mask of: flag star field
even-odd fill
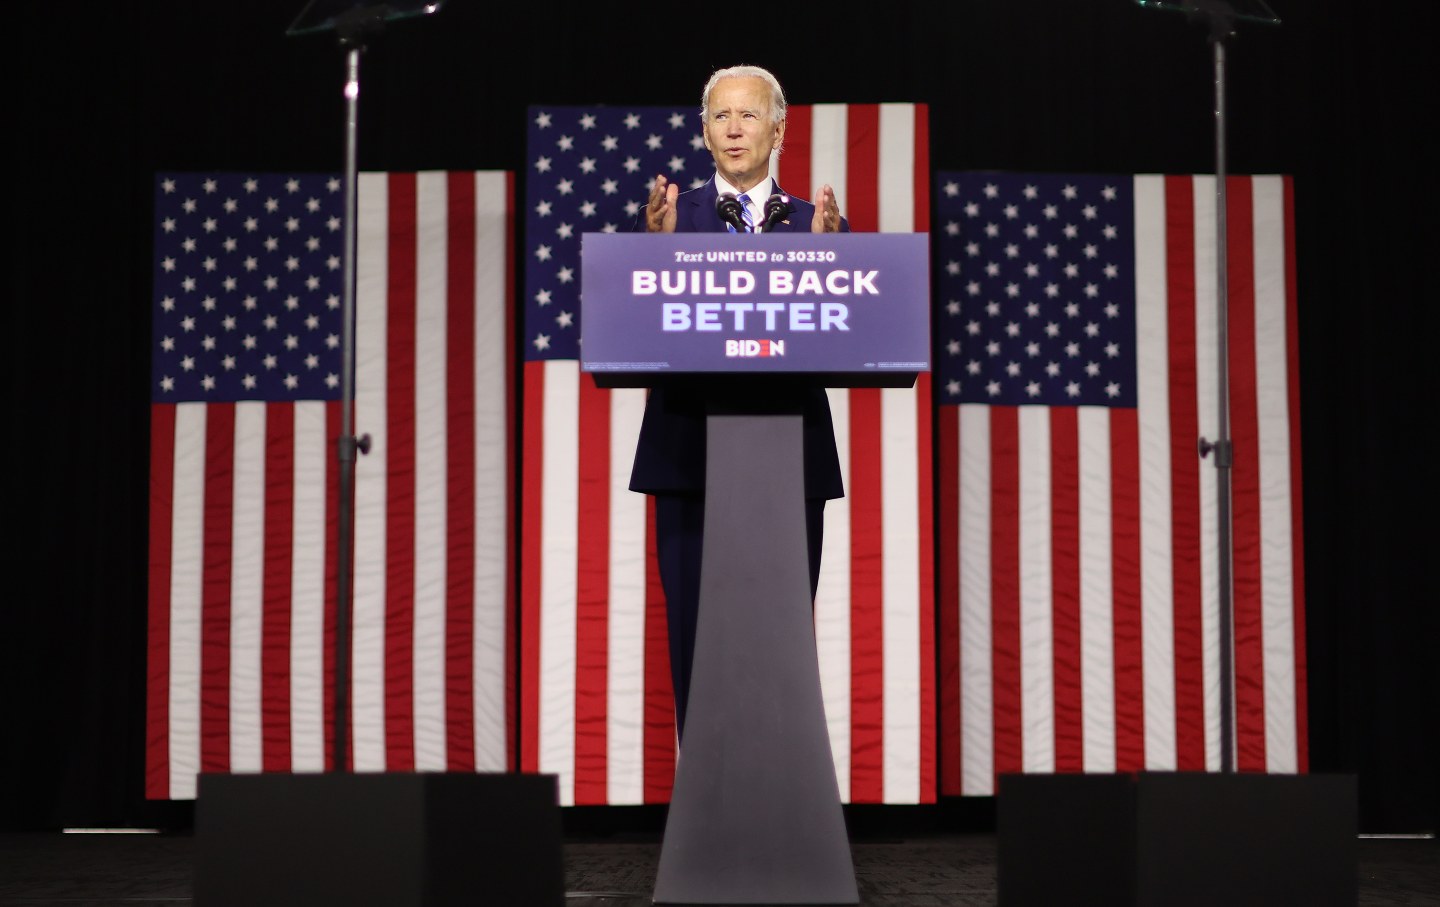
[[[152,398],[155,402],[334,399],[340,398],[343,192],[334,174],[263,175],[178,173],[156,176]]]
[[[656,176],[663,175],[683,191],[702,185],[714,172],[713,160],[703,144],[697,112],[684,113],[674,108],[530,108],[527,147],[532,150],[526,175],[525,235],[531,245],[525,252],[524,347],[527,360],[579,358],[580,251],[583,232],[629,232],[638,221]]]
[[[973,174],[943,183],[937,196],[936,271],[939,399],[945,403],[1135,406],[1136,397],[1133,204],[1129,178],[1043,174]]]

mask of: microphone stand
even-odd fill
[[[742,207],[736,195],[730,192],[726,192],[719,195],[716,202],[716,211],[721,220],[728,224],[738,233],[744,233],[751,232],[744,222],[742,215]]]
[[[768,233],[789,214],[792,209],[789,203],[789,196],[777,193],[771,196],[764,206],[765,215],[761,227],[762,231]]]

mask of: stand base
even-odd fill
[[[802,460],[802,418],[799,414],[711,416],[707,423],[707,480],[703,561],[695,653],[685,725],[654,891],[656,905],[726,905],[857,904],[859,898],[826,724],[811,610]]]
[[[1164,907],[1191,905],[1345,905],[1353,907],[1358,897],[1358,867],[1356,781],[1353,776],[1178,773],[1143,773],[1131,775],[1002,775],[998,795],[998,886],[1000,907],[1053,904]]]
[[[395,774],[201,775],[197,797],[195,894],[198,907],[364,907],[433,907],[464,904],[559,905],[564,899],[560,814],[555,776],[507,774]]]

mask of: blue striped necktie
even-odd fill
[[[742,218],[749,229],[749,232],[754,232],[755,226],[749,207],[750,200],[748,194],[743,194],[737,197],[742,209],[741,212]]]

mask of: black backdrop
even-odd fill
[[[27,4],[5,10],[5,144],[21,149],[9,172],[5,279],[7,567],[0,609],[0,828],[188,823],[188,807],[142,800],[150,204],[154,170],[340,170],[342,54],[329,37],[282,38],[302,0],[218,4],[168,0]],[[1432,457],[1422,434],[1433,389],[1437,177],[1424,129],[1438,85],[1432,12],[1421,2],[1358,8],[1339,0],[1270,0],[1286,23],[1280,28],[1243,27],[1230,49],[1230,172],[1295,174],[1297,220],[1311,769],[1359,773],[1364,831],[1433,831],[1440,822],[1437,653]],[[795,103],[909,101],[929,103],[935,168],[1123,172],[1213,172],[1212,72],[1204,28],[1178,14],[1141,10],[1130,0],[966,0],[945,4],[895,0],[853,13],[836,4],[731,7],[555,2],[506,4],[451,0],[436,18],[395,25],[363,57],[360,164],[363,169],[512,169],[524,177],[524,123],[527,104],[691,104],[712,68],[747,61],[773,68]]]

